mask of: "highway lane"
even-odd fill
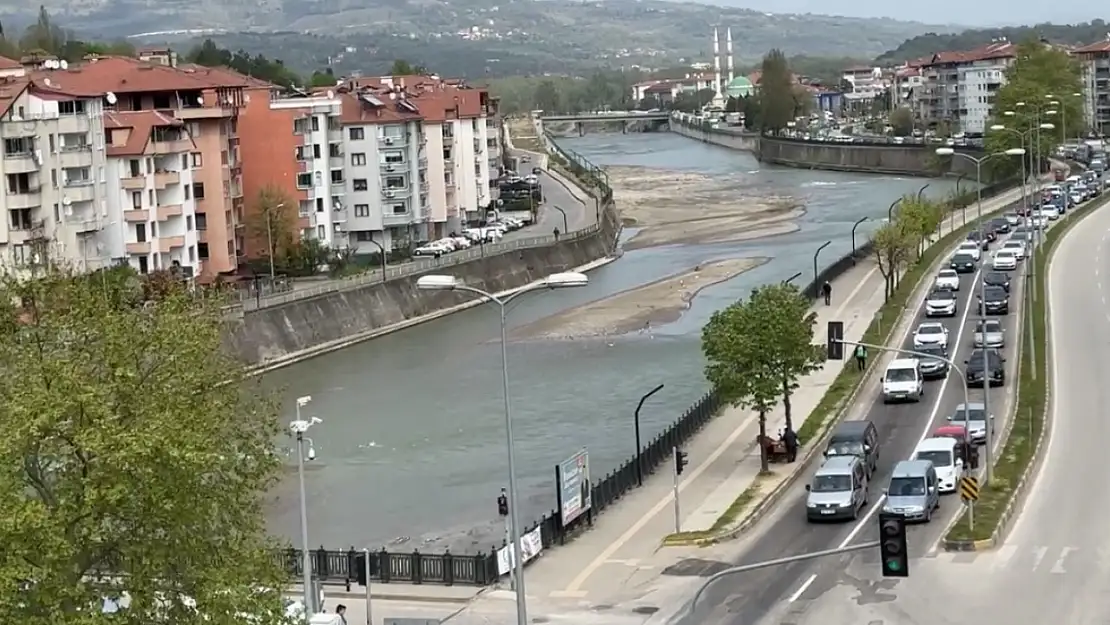
[[[917,443],[938,427],[964,398],[963,383],[958,372],[952,371],[947,379],[927,383],[925,398],[917,404],[884,404],[878,392],[878,380],[871,380],[859,407],[848,419],[870,419],[876,424],[882,444],[878,469],[871,483],[868,512],[855,523],[828,525],[807,523],[804,512],[805,480],[799,480],[782,502],[749,539],[751,547],[735,564],[746,564],[832,548],[871,539],[876,533],[874,515],[880,505],[881,493],[896,462],[909,457]],[[716,584],[706,591],[696,615],[698,622],[755,623],[781,604],[807,600],[824,589],[835,577],[822,573],[836,568],[840,559],[828,559],[823,562],[797,563],[735,577]],[[965,274],[961,281],[958,312],[954,318],[938,319],[948,328],[953,359],[961,367],[970,353],[974,321],[973,312],[981,270],[973,275]],[[1002,431],[1012,398],[1011,386],[1016,359],[1007,358],[1007,386],[991,390],[991,411],[996,417],[997,430]],[[910,530],[915,548],[924,551],[922,544],[934,540],[936,533],[958,506],[949,495],[942,501],[942,511],[929,526]],[[1016,344],[1016,323],[1022,294],[1020,280],[1015,279],[1011,296],[1011,314],[1003,318],[1010,344]],[[901,339],[903,349],[912,349],[912,332],[924,319],[923,302],[919,302],[909,334]],[[982,389],[971,389],[971,401],[982,401]],[[816,467],[802,469],[809,476]]]

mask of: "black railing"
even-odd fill
[[[432,554],[415,551],[408,553],[392,553],[383,549],[369,553],[370,581],[385,583],[489,585],[498,578],[496,553],[479,553],[475,555],[455,555],[447,551],[441,554]],[[359,564],[356,559],[363,553],[352,549],[347,551],[333,551],[322,548],[310,552],[314,578],[322,581],[349,582],[357,578]],[[294,579],[301,579],[303,568],[300,550],[288,549],[274,555]]]

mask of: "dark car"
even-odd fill
[[[984,225],[983,231],[975,230],[968,233],[967,240],[980,243],[981,249],[985,251],[990,249],[989,248],[990,243],[994,241],[996,237],[992,229],[990,229],[989,225]]]
[[[986,287],[995,287],[1004,289],[1008,293],[1010,290],[1011,280],[1008,273],[1001,272],[987,272],[984,277],[983,280]]]
[[[1009,293],[1004,289],[1000,287],[992,287],[986,286],[979,295],[978,298],[982,307],[982,314],[1007,315],[1009,311]]]
[[[947,354],[944,348],[939,345],[928,345],[915,349],[919,360],[922,377],[927,380],[943,379],[948,376],[949,367]]]
[[[988,348],[988,349],[974,349],[965,364],[966,380],[968,386],[982,387],[985,380],[989,380],[989,386],[1001,386],[1005,384],[1005,359],[997,349]]]
[[[990,221],[990,229],[996,234],[1005,234],[1010,232],[1011,227],[1005,218],[997,218]]]
[[[976,270],[976,261],[974,257],[968,254],[956,254],[951,258],[949,266],[958,273],[974,273]]]

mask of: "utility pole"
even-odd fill
[[[673,480],[674,515],[675,523],[675,533],[681,532],[681,524],[679,494],[679,477],[683,472],[685,467],[688,463],[688,458],[687,453],[682,451],[676,446],[673,451],[675,461],[674,465]]]

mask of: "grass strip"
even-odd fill
[[[763,481],[774,475],[772,471],[759,473],[749,487],[741,493],[719,517],[709,529],[674,533],[664,537],[663,544],[686,544],[697,541],[710,539],[725,530],[740,518],[741,514],[755,499],[759,495]]]
[[[1003,515],[1016,493],[1016,487],[1033,459],[1046,419],[1046,400],[1048,388],[1047,363],[1047,269],[1057,242],[1073,227],[1096,208],[1110,201],[1109,197],[1098,199],[1079,209],[1060,226],[1046,231],[1041,249],[1035,260],[1033,275],[1040,297],[1030,305],[1026,302],[1024,323],[1032,325],[1033,337],[1029,335],[1028,326],[1024,329],[1020,365],[1018,395],[1010,433],[994,467],[992,482],[981,489],[974,513],[975,527],[971,529],[966,509],[944,538],[947,542],[988,540],[999,527]]]
[[[902,313],[907,307],[909,299],[918,288],[922,280],[929,276],[936,260],[965,238],[979,223],[979,218],[969,218],[966,223],[943,237],[927,248],[921,256],[902,277],[894,292],[877,313],[860,341],[876,345],[887,345]],[[813,411],[798,430],[798,436],[803,443],[819,440],[836,422],[835,418],[858,385],[862,382],[868,371],[861,372],[846,359],[842,369]],[[984,214],[982,220],[988,220],[1005,211],[1005,207]],[[950,210],[950,216],[963,208]]]

